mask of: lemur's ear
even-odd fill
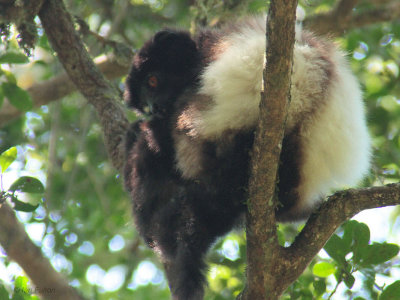
[[[159,52],[159,57],[165,57],[166,61],[162,63],[166,64],[165,63],[174,69],[174,71],[179,71],[181,69],[191,68],[197,64],[199,60],[199,53],[195,42],[190,36],[187,32],[166,29],[159,32],[153,37],[152,41],[154,49],[158,54]]]
[[[180,47],[185,46],[194,49],[196,49],[196,45],[195,43],[187,32],[186,32],[171,30],[166,29],[158,32],[154,35],[153,39],[153,43],[162,46],[166,47],[166,51],[169,48],[174,48],[172,49],[178,50]]]
[[[165,29],[167,30],[163,30],[156,33],[153,38],[153,43],[161,43],[166,42],[169,40],[173,41],[175,39],[179,37],[179,34],[176,32],[171,30]]]

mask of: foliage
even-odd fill
[[[343,282],[348,288],[347,294],[353,296],[352,289],[356,280],[355,276],[357,272],[363,275],[374,284],[377,274],[386,275],[390,275],[387,269],[381,269],[377,266],[387,262],[387,268],[391,265],[390,260],[399,253],[399,246],[395,244],[383,243],[370,243],[370,232],[368,226],[362,223],[355,221],[350,221],[342,226],[342,237],[336,234],[334,234],[325,246],[324,249],[331,258],[330,262],[320,262],[314,265],[313,270],[314,275],[324,278],[334,273],[336,283],[336,287]],[[376,296],[376,292],[372,285],[367,285],[365,290],[372,296]],[[385,291],[387,289],[378,288]]]
[[[27,111],[32,109],[32,102],[28,93],[17,85],[15,76],[10,72],[6,70],[0,69],[0,79],[4,78],[0,86],[0,108],[2,104],[5,96],[9,100],[11,104],[17,108],[22,111]],[[6,63],[11,64],[28,63],[28,58],[24,55],[19,53],[13,52],[6,52],[0,56],[0,64],[4,64]]]
[[[29,212],[33,212],[37,207],[38,209],[39,204],[34,205],[23,201],[19,200],[16,192],[19,192],[31,194],[44,194],[44,187],[42,183],[37,179],[33,177],[27,176],[21,176],[13,183],[11,185],[7,191],[3,191],[3,175],[12,163],[13,163],[17,156],[17,150],[14,146],[0,155],[0,167],[1,171],[0,176],[0,187],[1,185],[0,194],[0,203],[2,203],[8,198],[13,204],[14,209],[18,211]]]
[[[55,268],[68,277],[69,281],[90,299],[169,299],[168,288],[159,263],[151,251],[144,246],[134,229],[129,199],[123,188],[121,177],[111,166],[104,148],[101,129],[91,107],[75,92],[60,101],[32,109],[32,100],[26,92],[28,87],[57,75],[62,71],[45,36],[40,30],[36,46],[29,59],[18,50],[16,29],[11,26],[7,44],[0,44],[0,110],[6,97],[15,108],[25,112],[23,117],[8,124],[0,130],[1,201],[10,200],[35,243],[40,246]],[[370,129],[374,139],[374,168],[364,185],[397,182],[400,178],[400,87],[399,83],[400,22],[391,22],[352,30],[337,41],[349,52],[350,62],[364,88]],[[344,299],[398,299],[400,284],[391,274],[398,274],[398,245],[382,241],[371,241],[368,225],[350,220],[332,238],[301,277],[287,291],[283,299]],[[174,0],[89,1],[67,0],[69,11],[83,22],[78,26],[92,57],[117,51],[106,40],[113,40],[136,49],[155,31],[167,25],[195,29],[195,21],[216,24],[239,14],[253,13],[265,10],[265,1],[198,1],[196,5],[189,5],[194,1]],[[245,272],[245,234],[240,229],[217,242],[209,256],[210,263],[208,299],[233,299],[243,288]],[[28,280],[5,255],[0,255],[0,299],[37,299]],[[333,7],[334,0],[299,1],[307,15],[327,11]],[[282,245],[289,244],[300,229],[295,225],[279,225],[279,237]],[[400,211],[394,210],[391,221],[394,231],[399,230],[394,226]],[[123,77],[114,81],[115,86],[123,88]]]
[[[0,286],[0,299],[5,300],[37,300],[41,299],[37,296],[32,294],[35,292],[29,286],[28,281],[29,281],[27,277],[22,276],[18,276],[15,280],[14,284],[14,288],[10,296],[9,293],[5,287],[1,285]]]

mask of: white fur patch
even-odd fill
[[[261,17],[257,28],[249,26],[242,28],[240,32],[235,32],[226,38],[226,42],[229,46],[224,52],[219,55],[218,59],[209,65],[204,72],[202,78],[202,87],[200,92],[212,98],[215,103],[210,110],[206,111],[202,118],[202,123],[199,132],[207,138],[215,138],[226,130],[231,129],[241,129],[253,127],[257,120],[259,111],[260,93],[262,85],[262,79],[263,63],[266,43],[265,38],[265,25],[261,24]]]
[[[293,210],[307,209],[333,189],[355,184],[368,172],[370,157],[370,140],[365,121],[364,110],[360,88],[342,53],[331,42],[324,42],[324,47],[329,46],[329,57],[322,57],[317,45],[312,46],[298,42],[295,46],[291,93],[291,102],[286,130],[290,131],[294,127],[300,125],[304,157],[301,169],[301,184],[299,190],[301,197],[299,206]],[[257,26],[247,24],[238,31],[231,34],[222,41],[229,45],[219,57],[207,67],[202,76],[201,93],[214,101],[196,122],[196,131],[203,139],[216,140],[227,130],[237,130],[254,128],[258,119],[264,55],[265,51],[265,17],[255,19]],[[295,36],[299,39],[301,35],[298,28]],[[327,70],[332,71],[329,76]]]
[[[357,184],[369,170],[371,145],[366,123],[364,109],[361,92],[356,79],[350,70],[340,53],[336,53],[333,59],[337,64],[337,78],[329,89],[329,100],[320,112],[315,114],[315,118],[304,129],[301,133],[303,137],[304,155],[304,164],[301,169],[302,184],[300,192],[304,202],[299,205],[310,207],[322,196],[326,196],[332,190]]]

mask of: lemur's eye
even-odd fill
[[[155,76],[153,75],[149,77],[148,80],[148,86],[152,88],[157,88],[158,86],[158,78]]]

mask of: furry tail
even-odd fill
[[[191,249],[185,245],[180,245],[177,250],[176,257],[172,260],[164,264],[173,300],[202,300],[204,296],[204,287],[206,284],[206,279],[204,274],[206,267],[203,257],[205,253],[199,253],[199,249]]]

